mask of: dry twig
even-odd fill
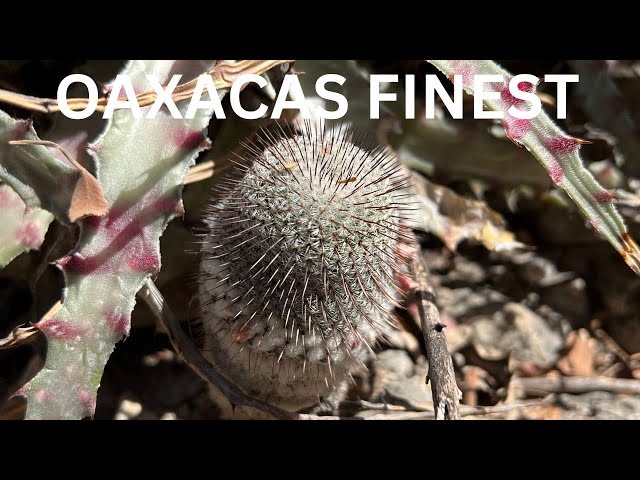
[[[196,182],[204,180],[213,176],[215,166],[213,161],[207,161],[202,163],[191,168],[185,177],[183,183],[185,185]]]
[[[229,89],[233,83],[240,75],[251,73],[260,75],[276,66],[293,62],[293,60],[246,60],[237,62],[227,61],[220,61],[210,70],[206,73],[213,77],[215,87],[219,90]],[[29,110],[45,113],[54,113],[60,110],[57,100],[39,98],[15,93],[0,89],[0,102],[8,104]],[[190,98],[194,91],[198,79],[195,79],[177,86],[172,93],[172,99],[176,102]],[[88,105],[88,98],[72,98],[67,100],[67,105],[71,111],[83,111]],[[138,104],[142,107],[153,104],[157,98],[156,91],[148,91],[137,95]],[[108,97],[101,97],[96,108],[97,112],[104,112],[108,101]]]
[[[431,407],[422,407],[417,404],[413,404],[407,407],[382,403],[374,403],[363,401],[347,401],[340,404],[370,410],[378,410],[386,412],[365,418],[364,420],[431,420],[435,419],[436,415]],[[512,404],[506,404],[491,406],[481,406],[475,407],[464,405],[460,405],[460,417],[477,416],[481,416],[509,412],[534,407],[538,407],[547,405],[553,401],[553,395],[549,395],[541,400],[531,401]],[[363,420],[363,418],[356,415],[352,417],[305,415],[300,415],[300,419],[319,420]]]
[[[11,333],[4,338],[0,339],[0,350],[5,349],[13,348],[23,344],[31,342],[35,339],[34,335],[38,334],[38,330],[34,327],[31,326],[27,327],[18,327],[14,329]]]
[[[430,284],[426,266],[419,250],[414,258],[412,266],[416,281],[418,285],[414,292],[420,315],[423,334],[425,342],[429,366],[427,377],[427,382],[431,381],[431,386],[436,414],[435,419],[460,419],[459,403],[461,394],[456,383],[452,359],[448,349],[444,332],[445,325],[440,322],[439,313],[435,304],[435,295]]]

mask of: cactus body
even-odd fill
[[[406,179],[402,167],[385,150],[360,148],[355,145],[353,135],[343,129],[329,131],[313,130],[308,127],[290,138],[264,133],[265,149],[253,144],[255,157],[238,163],[237,176],[224,185],[220,200],[208,211],[206,219],[209,231],[204,237],[201,253],[200,291],[205,353],[221,372],[250,394],[287,408],[300,408],[314,403],[350,376],[350,372],[361,366],[387,327],[396,289],[395,274],[402,268],[396,245],[407,240],[403,211],[406,204]]]

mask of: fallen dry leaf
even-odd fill
[[[562,419],[563,411],[561,408],[553,405],[548,406],[531,407],[523,411],[522,417],[526,419],[533,420],[558,420]]]
[[[558,369],[565,375],[587,376],[591,376],[595,375],[595,355],[596,341],[591,337],[586,329],[581,329],[570,333],[568,337],[568,344],[570,348],[566,355],[559,360],[557,364]]]
[[[103,191],[96,178],[83,168],[79,171],[80,177],[76,185],[71,201],[69,209],[69,217],[72,222],[89,215],[101,216],[107,213],[108,207]]]
[[[0,350],[5,349],[12,348],[28,342],[33,340],[33,336],[39,332],[35,327],[19,327],[14,329],[11,333],[4,338],[0,339]]]
[[[499,251],[526,247],[521,243],[516,241],[513,233],[505,229],[505,222],[501,215],[491,209],[483,202],[466,198],[443,186],[432,183],[420,174],[411,173],[412,181],[419,205],[417,213],[417,220],[420,226],[439,237],[449,249],[454,251],[459,243],[465,239],[473,239],[479,241],[488,249],[494,251]]]
[[[64,149],[59,145],[54,142],[41,140],[19,140],[8,142],[12,145],[40,145],[55,148],[62,152],[67,159],[78,171],[79,177],[74,189],[69,207],[68,214],[70,221],[74,222],[83,217],[91,215],[96,216],[101,216],[107,213],[108,207],[102,188],[96,178],[92,175]]]

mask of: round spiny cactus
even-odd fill
[[[199,287],[205,354],[224,375],[251,395],[287,408],[299,408],[313,404],[346,379],[369,355],[376,341],[386,331],[398,288],[395,276],[404,268],[398,243],[409,241],[405,213],[408,194],[404,168],[383,148],[358,148],[364,139],[344,128],[331,130],[311,129],[308,125],[300,132],[263,133],[258,141],[247,146],[254,156],[236,162],[236,175],[224,183],[219,200],[207,212],[205,220],[209,230],[202,241]]]

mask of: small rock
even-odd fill
[[[458,352],[468,345],[473,331],[472,326],[464,324],[466,325],[461,325],[455,328],[447,328],[444,330],[449,351],[453,354]],[[441,317],[441,321],[447,326],[450,322],[446,322],[446,317]]]
[[[487,288],[463,288],[451,289],[444,287],[440,287],[437,292],[437,303],[439,307],[441,316],[448,315],[459,321],[466,318],[484,313],[492,313],[499,309],[502,305],[508,301],[507,297],[497,291]]]
[[[137,402],[125,399],[120,403],[120,404],[114,418],[120,420],[132,419],[139,416],[142,411],[142,405]]]
[[[543,368],[550,368],[557,360],[565,342],[565,336],[560,328],[553,328],[543,319],[528,308],[520,304],[510,302],[505,305],[503,310],[498,312],[491,316],[479,316],[471,323],[473,330],[471,336],[471,341],[479,356],[485,360],[494,361],[510,358],[514,367],[520,364],[527,363]]]
[[[449,286],[478,284],[484,282],[486,279],[486,271],[481,265],[476,262],[471,261],[462,256],[455,257],[453,262],[454,268],[449,272],[441,277],[441,281],[442,285]]]
[[[378,355],[374,362],[374,367],[379,371],[387,373],[400,378],[406,378],[412,376],[414,369],[414,364],[410,356],[404,350],[390,349],[382,352]]]
[[[159,361],[158,357],[154,354],[150,354],[143,357],[142,360],[143,365],[147,367],[154,367],[158,365]]]
[[[516,303],[510,303],[505,306],[505,311],[512,315],[513,322],[521,336],[524,344],[524,348],[522,352],[514,353],[514,357],[517,358],[521,355],[523,360],[528,360],[533,362],[538,365],[545,367],[550,367],[557,361],[559,354],[565,343],[565,339],[561,332],[555,331],[540,317],[528,308]]]
[[[572,324],[577,326],[587,323],[591,315],[585,281],[581,278],[576,278],[568,282],[558,284],[544,289],[541,295],[542,302],[548,305],[563,315],[570,320]]]
[[[640,398],[633,396],[628,396],[618,395],[607,392],[597,391],[599,392],[591,392],[579,395],[561,394],[558,397],[557,402],[565,411],[563,415],[563,419],[583,419],[587,418],[591,419],[612,420],[616,419],[635,420],[640,420]]]
[[[413,334],[401,329],[396,330],[394,329],[386,335],[386,339],[392,348],[405,350],[415,357],[420,353],[420,344],[417,338]]]
[[[406,400],[413,403],[432,402],[431,390],[425,383],[426,368],[416,366],[406,351],[402,350],[387,350],[380,353],[373,363],[373,386],[370,400],[374,402],[387,401],[392,402],[394,398]]]
[[[530,252],[523,254],[517,259],[515,259],[516,263],[520,263],[517,268],[517,272],[519,277],[530,285],[538,287],[544,287],[557,284],[561,282],[564,282],[576,276],[574,272],[559,272],[555,264],[548,259]]]
[[[614,189],[623,187],[625,182],[625,176],[611,161],[607,159],[590,163],[588,168],[597,180],[607,189]]]
[[[149,367],[153,367],[157,366],[161,362],[171,362],[175,361],[175,353],[168,349],[164,349],[153,353],[149,355],[144,356],[142,360],[143,365]]]

